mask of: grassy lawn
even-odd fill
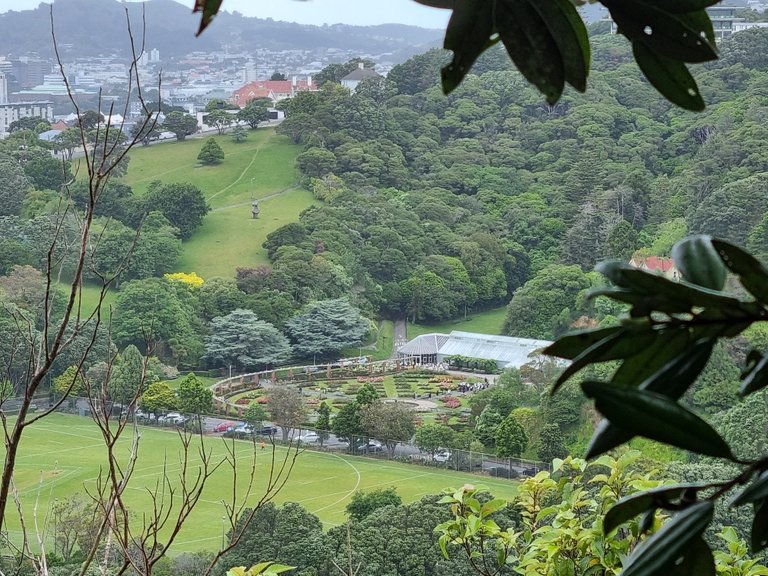
[[[362,354],[365,356],[371,356],[374,361],[386,360],[392,357],[394,334],[394,322],[390,320],[380,320],[378,323],[378,329],[371,336],[370,340],[362,345]],[[360,347],[345,348],[341,353],[342,357],[357,357],[361,351]]]
[[[422,334],[431,333],[449,333],[454,330],[495,335],[501,335],[504,321],[506,314],[506,307],[500,307],[495,309],[485,311],[472,314],[466,320],[462,319],[453,320],[433,325],[415,324],[408,322],[407,327],[407,338],[411,339]]]
[[[314,204],[315,200],[310,192],[302,189],[293,189],[283,193],[279,196],[260,202],[261,212],[259,219],[252,219],[250,205],[236,205],[209,213],[201,226],[190,240],[184,243],[181,257],[178,263],[178,270],[188,272],[195,272],[206,279],[217,276],[234,278],[236,267],[250,267],[269,262],[265,251],[261,246],[269,233],[286,224],[297,221],[301,211]]]
[[[212,208],[229,205],[234,202],[251,201],[251,196],[259,198],[293,185],[296,180],[294,161],[300,150],[299,146],[292,145],[286,137],[276,135],[273,129],[249,130],[249,139],[236,145],[228,134],[213,136],[224,151],[226,159],[218,166],[198,166],[197,156],[207,137],[155,144],[151,146],[134,148],[131,152],[128,174],[122,179],[139,194],[143,193],[151,182],[157,180],[164,182],[191,182],[202,189],[206,197],[210,199]]]
[[[344,509],[354,491],[393,486],[407,503],[449,487],[457,487],[467,482],[478,483],[479,477],[449,471],[307,450],[300,454],[290,479],[277,498],[277,502],[296,501],[320,517],[328,527],[345,521]],[[84,493],[84,486],[92,488],[105,454],[97,429],[89,419],[75,416],[55,415],[27,429],[18,460],[16,482],[24,509],[30,511],[39,496],[39,509],[44,510],[54,498],[67,498],[77,492]],[[171,475],[178,473],[179,439],[175,431],[141,427],[139,459],[126,497],[138,523],[150,504],[144,487],[153,486],[159,478],[165,457]],[[230,486],[231,471],[220,468],[209,481],[201,500],[172,548],[171,553],[216,548],[220,543],[222,527],[222,499],[227,497]],[[517,489],[514,483],[483,477],[480,482],[500,497],[511,498]],[[242,467],[238,481],[245,485],[252,447],[248,442],[238,441],[236,445]],[[258,488],[263,490],[271,453],[256,449]],[[206,444],[218,458],[224,455],[224,443],[218,438],[206,438]],[[128,437],[119,446],[118,454],[127,455],[130,441]],[[248,501],[255,504],[262,492],[257,489]],[[18,525],[10,524],[11,537],[18,537]],[[278,460],[286,449],[277,447]]]
[[[197,166],[197,156],[205,139],[198,138],[137,148],[132,151],[128,174],[123,180],[141,195],[152,181],[157,180],[167,183],[184,181],[200,186],[212,209],[191,240],[184,243],[177,270],[197,273],[206,279],[216,276],[233,277],[237,268],[269,263],[262,245],[268,233],[288,223],[297,221],[300,212],[315,203],[312,193],[297,188],[297,175],[294,163],[300,149],[283,136],[277,136],[272,128],[249,131],[249,139],[236,145],[228,134],[214,136],[226,154],[224,162],[217,166]],[[251,201],[260,199],[261,214],[257,220],[251,217]]]

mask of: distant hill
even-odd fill
[[[264,49],[330,49],[355,50],[363,54],[392,53],[396,62],[441,43],[442,31],[402,25],[359,26],[337,25],[312,26],[247,17],[238,14],[222,13],[200,38],[193,37],[200,18],[191,13],[190,2],[183,4],[169,0],[152,0],[146,3],[147,48],[159,48],[163,57],[177,57],[193,51],[210,51],[228,47],[230,51]],[[93,56],[128,53],[129,46],[125,26],[125,8],[132,15],[134,30],[141,30],[142,3],[122,3],[115,0],[56,0],[54,10],[57,40],[65,56]],[[21,54],[36,52],[45,57],[52,56],[52,47],[48,4],[41,4],[37,9],[0,14],[0,54]]]

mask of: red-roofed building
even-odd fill
[[[259,98],[269,98],[275,103],[281,100],[293,97],[296,93],[303,91],[314,91],[319,89],[312,82],[311,76],[306,80],[297,80],[297,79],[281,81],[271,80],[256,81],[247,84],[234,92],[230,100],[234,104],[242,108],[250,101]]]
[[[640,269],[660,274],[672,280],[679,280],[679,272],[675,265],[674,260],[670,258],[653,256],[645,257],[633,257],[630,261],[630,265]]]

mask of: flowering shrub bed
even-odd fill
[[[460,407],[461,403],[459,399],[455,397],[451,396],[447,396],[442,399],[443,404],[444,402],[445,407],[453,409]]]

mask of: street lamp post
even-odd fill
[[[232,376],[232,366],[233,365],[229,364],[229,377],[231,380]]]
[[[225,546],[225,523],[226,517],[222,515],[221,520],[221,549],[223,550]]]

